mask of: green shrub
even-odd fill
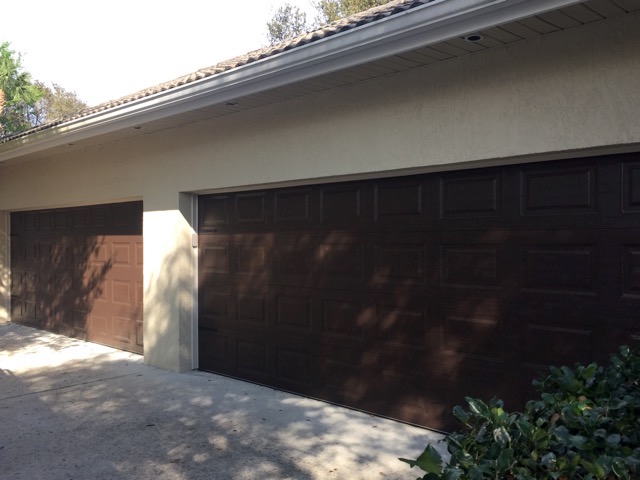
[[[621,347],[617,355],[612,355],[610,365],[604,368],[594,363],[584,366],[577,363],[574,369],[552,367],[547,377],[533,383],[541,394],[539,399],[528,402],[523,413],[506,413],[502,401],[494,399],[487,404],[479,400],[467,397],[468,410],[456,406],[452,412],[463,425],[462,431],[450,434],[445,438],[451,458],[447,465],[431,445],[415,460],[399,459],[426,472],[422,479],[431,480],[587,480],[640,479],[640,356],[626,347]]]

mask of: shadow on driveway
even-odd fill
[[[400,456],[415,458],[429,441],[434,442],[442,436],[430,431],[294,395],[212,374],[197,372],[177,374],[144,365],[140,356],[12,324],[0,325],[0,479],[113,479],[136,478],[186,479],[413,479],[417,474],[396,459]]]

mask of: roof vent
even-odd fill
[[[472,33],[474,34],[470,34],[463,37],[464,40],[470,43],[476,43],[482,41],[484,37],[481,34],[477,33]]]

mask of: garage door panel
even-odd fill
[[[267,381],[270,375],[269,358],[269,354],[270,346],[263,344],[265,343],[258,340],[253,341],[242,338],[235,340],[237,365],[237,372],[240,374],[250,375],[254,378],[262,379],[262,381]]]
[[[114,204],[110,206],[110,211],[112,218],[112,226],[124,236],[127,229],[133,234],[138,230],[141,216],[143,211],[142,204],[140,201],[139,203],[129,204]]]
[[[73,291],[69,294],[76,296],[81,295],[78,301],[85,305],[95,304],[97,305],[110,303],[112,296],[112,284],[111,280],[105,279],[103,273],[97,273],[84,276],[80,279],[74,279],[73,284]]]
[[[206,326],[215,326],[215,322],[220,321],[222,322],[231,320],[231,304],[230,293],[227,291],[210,288],[200,303],[200,310]]]
[[[616,329],[606,329],[604,338],[606,338],[609,348],[615,348],[620,345],[627,345],[633,348],[640,348],[640,325],[637,318],[628,316],[623,318],[614,318],[612,322],[620,327]]]
[[[349,296],[341,298],[328,298],[324,296],[321,301],[321,327],[322,335],[328,337],[333,341],[340,338],[344,339],[348,342],[359,342],[363,340],[366,332],[374,320],[372,308],[363,302]]]
[[[269,318],[268,311],[268,297],[267,292],[252,291],[248,293],[238,293],[236,300],[236,319],[239,324],[245,324],[249,327],[268,327],[268,322]]]
[[[371,225],[373,218],[373,204],[368,200],[372,197],[368,191],[370,187],[363,184],[344,184],[342,185],[333,185],[322,188],[320,192],[321,196],[320,200],[321,204],[321,224],[326,228],[337,228],[360,229]]]
[[[71,211],[67,210],[58,210],[53,213],[53,229],[61,231],[67,231],[72,225],[72,221],[73,219],[71,215]]]
[[[372,378],[384,373],[398,377],[409,378],[422,378],[424,379],[433,378],[433,373],[430,368],[429,363],[433,356],[429,355],[423,348],[382,342],[378,344],[366,344],[361,346],[359,350],[359,357],[358,362],[353,364],[361,373],[364,372]]]
[[[447,354],[454,354],[464,357],[486,362],[502,362],[505,355],[505,339],[503,334],[504,328],[499,319],[493,316],[469,312],[470,313],[445,314],[441,329],[441,351]]]
[[[266,293],[254,292],[243,294],[213,287],[202,301],[200,306],[202,318],[201,325],[212,328],[234,329],[241,328],[250,331],[265,331],[268,327],[269,318],[273,316],[269,312],[269,300]]]
[[[487,172],[476,174],[465,172],[444,175],[440,177],[439,187],[440,195],[440,218],[444,220],[459,219],[472,219],[476,221],[480,218],[499,218],[502,207],[502,177],[500,171],[494,169]]]
[[[369,385],[367,385],[367,381],[357,369],[352,366],[355,364],[348,362],[342,362],[329,358],[324,357],[320,366],[318,377],[320,386],[318,387],[320,398],[332,398],[335,402],[350,405],[355,405],[365,397],[369,392]]]
[[[469,394],[486,398],[501,396],[516,410],[532,392],[529,382],[550,365],[603,359],[621,343],[633,343],[639,338],[640,284],[640,160],[634,155],[538,163],[393,178],[207,196],[201,198],[200,246],[228,247],[215,260],[207,249],[200,249],[200,323],[206,339],[201,341],[201,368],[226,373],[435,428],[449,428],[454,425],[451,408]],[[229,337],[234,345],[225,364],[210,351],[226,344]],[[238,369],[238,342],[253,342],[253,348],[245,347],[243,372]],[[231,296],[225,308],[215,306],[221,291]]]
[[[623,212],[640,213],[640,161],[636,160],[630,160],[623,163],[623,203]]]
[[[296,391],[308,392],[312,387],[314,382],[317,381],[317,375],[312,375],[314,364],[313,351],[308,348],[300,348],[300,344],[290,345],[285,344],[276,346],[276,364],[275,369],[277,382],[285,388]]]
[[[289,281],[295,282],[299,279],[303,280],[311,274],[312,266],[312,256],[315,249],[315,236],[309,233],[304,233],[298,238],[294,238],[280,237],[276,239],[274,248],[275,254],[274,274],[284,277],[289,277]]]
[[[24,320],[26,316],[25,313],[24,302],[19,297],[11,295],[11,318],[15,321],[20,321]]]
[[[316,197],[317,193],[309,189],[288,189],[288,190],[276,192],[274,200],[274,220],[275,224],[290,228],[294,226],[304,228],[308,227],[317,218],[314,214],[318,211],[312,207],[317,205]]]
[[[104,341],[109,338],[112,330],[111,322],[111,318],[109,316],[97,309],[97,312],[92,312],[89,317],[89,322],[87,330],[89,335],[94,338]]]
[[[120,305],[131,306],[133,303],[133,291],[134,286],[130,282],[115,280],[110,281],[111,287],[111,295],[110,297],[113,304]]]
[[[636,296],[640,296],[640,243],[635,244],[627,244],[622,247],[623,292],[625,295]]]
[[[114,269],[117,267],[127,267],[129,268],[133,266],[135,259],[135,251],[134,253],[135,244],[131,244],[126,237],[119,237],[118,239],[110,242],[110,258]]]
[[[74,331],[79,335],[86,337],[89,327],[89,318],[90,314],[88,311],[76,309],[72,309],[71,314],[71,325]]]
[[[427,336],[434,333],[434,329],[429,326],[426,309],[422,301],[415,301],[410,304],[398,305],[393,305],[382,303],[376,303],[376,322],[372,334],[378,343],[393,346],[422,348],[426,347],[429,341]]]
[[[47,232],[55,228],[55,212],[47,211],[49,212],[43,212],[38,214],[38,229],[43,232]]]
[[[71,223],[70,226],[73,231],[86,231],[90,224],[90,210],[86,208],[74,208],[69,211],[70,219],[69,219]]]
[[[375,254],[375,271],[378,281],[383,282],[424,282],[425,268],[425,257],[423,245],[395,245],[391,244],[383,245],[377,244]]]
[[[230,213],[232,209],[232,205],[230,203],[230,197],[227,195],[219,195],[215,197],[202,198],[202,206],[199,210],[199,223],[200,227],[203,232],[216,231],[223,233],[224,229],[230,224]]]
[[[205,243],[201,243],[200,247],[202,261],[201,268],[204,274],[230,274],[230,263],[229,240],[226,238],[220,238],[215,243],[209,242]]]
[[[481,288],[498,288],[504,283],[504,264],[502,248],[496,244],[477,244],[451,243],[447,242],[440,245],[440,262],[441,286],[454,286],[474,289]]]
[[[296,291],[276,294],[275,301],[276,310],[275,315],[275,325],[278,332],[289,333],[305,332],[309,333],[313,330],[314,310],[314,301],[312,293],[301,289]]]
[[[321,241],[314,253],[314,258],[320,266],[322,277],[333,280],[338,279],[357,283],[362,282],[365,276],[365,245],[362,239],[350,237],[346,235],[330,235]]]
[[[259,275],[264,274],[268,267],[267,260],[270,256],[270,245],[266,244],[258,244],[255,242],[250,242],[250,239],[237,238],[235,241],[235,251],[233,255],[234,261],[234,273],[240,274]]]
[[[479,317],[480,318],[500,318],[506,314],[505,300],[507,295],[506,293],[494,290],[489,291],[480,289],[476,290],[471,290],[466,288],[452,287],[446,288],[439,288],[436,293],[430,296],[428,304],[429,310],[440,319],[450,316],[465,318]]]
[[[142,304],[135,305],[138,285],[142,285],[142,265],[136,265],[136,243],[141,245],[142,223],[142,202],[29,212],[12,213],[12,222],[18,230],[10,232],[17,248],[12,249],[12,270],[22,276],[22,285],[13,286],[12,293],[18,301],[23,301],[25,306],[21,315],[12,317],[16,321],[27,320],[34,326],[142,353],[142,345],[133,340],[138,323],[142,321]],[[128,322],[128,326],[115,326],[115,317],[119,323]],[[126,217],[119,220],[119,214]]]
[[[575,328],[527,323],[523,338],[522,362],[528,364],[541,366],[562,365],[571,365],[575,362],[589,362],[592,358],[592,353],[594,345],[594,331],[589,328]]]
[[[24,232],[32,232],[38,230],[38,213],[32,212],[26,212],[24,215],[24,220],[22,223],[24,226]]]
[[[407,226],[417,225],[424,223],[425,213],[425,191],[424,180],[421,178],[399,178],[397,179],[380,180],[375,183],[374,196],[374,209],[375,220],[377,224],[383,226],[385,225],[390,226],[400,223],[405,229]]]
[[[230,355],[231,347],[230,343],[231,339],[225,334],[200,325],[198,332],[199,350],[199,357],[201,363],[222,373],[232,374],[231,366],[232,362]]]
[[[12,268],[10,277],[11,281],[11,292],[12,296],[17,297],[23,296],[26,291],[24,283],[24,276],[23,272],[16,270]]]
[[[27,270],[24,274],[24,286],[25,294],[26,298],[35,301],[35,293],[36,293],[39,281],[39,277],[37,274]]]
[[[235,206],[237,222],[239,226],[243,224],[249,226],[248,228],[255,228],[266,224],[268,215],[272,210],[269,205],[270,201],[265,192],[250,192],[242,194],[235,195]]]
[[[569,294],[595,294],[596,286],[594,282],[596,274],[596,247],[587,245],[568,245],[540,245],[523,247],[523,288],[527,290],[548,291]]]
[[[90,218],[91,224],[93,228],[103,228],[110,224],[111,222],[110,208],[107,206],[94,206],[89,209],[90,214]]]
[[[41,268],[45,269],[49,267],[56,259],[56,254],[54,245],[50,242],[39,242],[39,259]]]
[[[563,168],[544,166],[532,166],[522,170],[522,214],[527,215],[580,214],[596,212],[597,206],[597,197],[595,193],[597,174],[595,164],[586,164],[584,165],[571,165]]]

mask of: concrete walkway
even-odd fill
[[[199,372],[177,374],[144,365],[140,356],[12,324],[2,324],[0,328],[0,478],[5,479],[254,479],[415,479],[419,472],[398,461],[399,456],[415,458],[427,443],[441,438],[436,433],[362,413],[220,376]]]

